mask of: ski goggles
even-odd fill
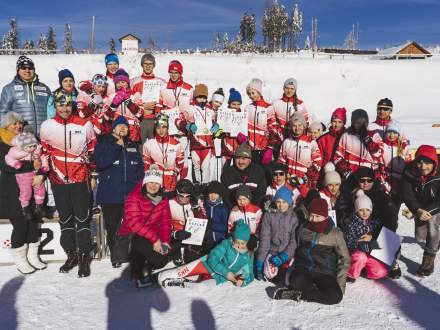
[[[95,74],[92,79],[92,84],[95,86],[107,86],[108,84],[107,77],[105,75],[99,74]]]

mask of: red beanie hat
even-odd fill
[[[337,108],[333,113],[331,119],[337,118],[344,122],[345,125],[346,121],[346,113],[347,111],[345,107],[341,107],[343,108]]]
[[[417,161],[421,159],[421,158],[425,158],[429,160],[431,160],[434,165],[434,170],[432,174],[435,174],[437,170],[438,164],[438,158],[437,154],[436,149],[434,146],[428,145],[421,145],[417,150],[415,156],[415,161]]]
[[[312,213],[323,216],[323,217],[328,218],[328,205],[326,201],[324,199],[320,198],[316,198],[312,200],[309,207],[309,212]]]
[[[183,74],[183,68],[182,64],[178,61],[176,60],[174,60],[169,63],[168,72],[172,71],[176,71],[180,74]]]

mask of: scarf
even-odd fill
[[[6,144],[11,146],[12,145],[11,143],[13,139],[16,135],[8,130],[4,128],[0,128],[0,141]]]
[[[321,222],[310,222],[307,224],[307,228],[312,231],[315,232],[320,233],[324,233],[328,227],[329,225],[329,218],[327,218],[327,219]]]

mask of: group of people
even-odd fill
[[[38,79],[33,61],[24,55],[17,60],[17,74],[12,82],[3,87],[0,100],[0,217],[9,219],[13,227],[11,238],[14,262],[21,273],[29,274],[48,266],[38,256],[40,223],[51,209],[46,206],[53,200],[61,228],[61,245],[68,257],[59,272],[68,272],[77,266],[80,278],[90,276],[93,253],[90,224],[93,205],[99,205],[103,215],[113,268],[121,266],[120,254],[129,253],[131,276],[137,286],[186,286],[230,282],[239,287],[248,285],[254,280],[269,280],[281,285],[272,298],[312,301],[333,305],[341,301],[347,281],[354,282],[361,276],[374,280],[386,277],[399,278],[401,274],[398,262],[400,250],[396,253],[394,262],[389,266],[371,255],[373,249],[381,249],[376,240],[383,227],[396,233],[400,206],[405,202],[405,217],[414,218],[417,241],[423,245],[424,254],[417,276],[428,276],[433,273],[435,256],[440,246],[440,180],[436,150],[433,146],[421,145],[412,160],[408,147],[409,141],[399,124],[392,118],[393,102],[386,97],[377,103],[377,118],[371,123],[366,110],[352,110],[349,126],[345,107],[334,110],[328,126],[317,120],[298,96],[298,82],[293,78],[286,79],[280,92],[281,97],[270,104],[264,97],[263,82],[254,77],[245,88],[250,104],[244,104],[241,93],[231,87],[227,99],[221,87],[210,95],[205,84],[193,86],[183,80],[183,65],[175,59],[168,64],[169,81],[154,75],[156,60],[151,53],[141,57],[142,74],[134,78],[121,68],[117,54],[107,54],[105,58],[106,71],[76,85],[74,76],[68,68],[59,71],[59,87],[53,92]],[[220,111],[246,114],[248,129],[231,132],[218,120]],[[191,223],[195,219],[205,224],[202,242],[192,241]]]

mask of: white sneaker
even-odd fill
[[[32,267],[33,267],[38,270],[42,270],[47,268],[47,263],[43,262],[40,258],[38,254],[39,244],[41,243],[38,242],[34,243],[29,243],[29,246],[27,256],[28,261]]]
[[[18,248],[11,249],[12,257],[13,255],[14,262],[17,267],[18,271],[22,273],[23,274],[30,274],[35,272],[36,270],[29,262],[27,258],[27,251],[28,247],[27,244],[24,245]]]

